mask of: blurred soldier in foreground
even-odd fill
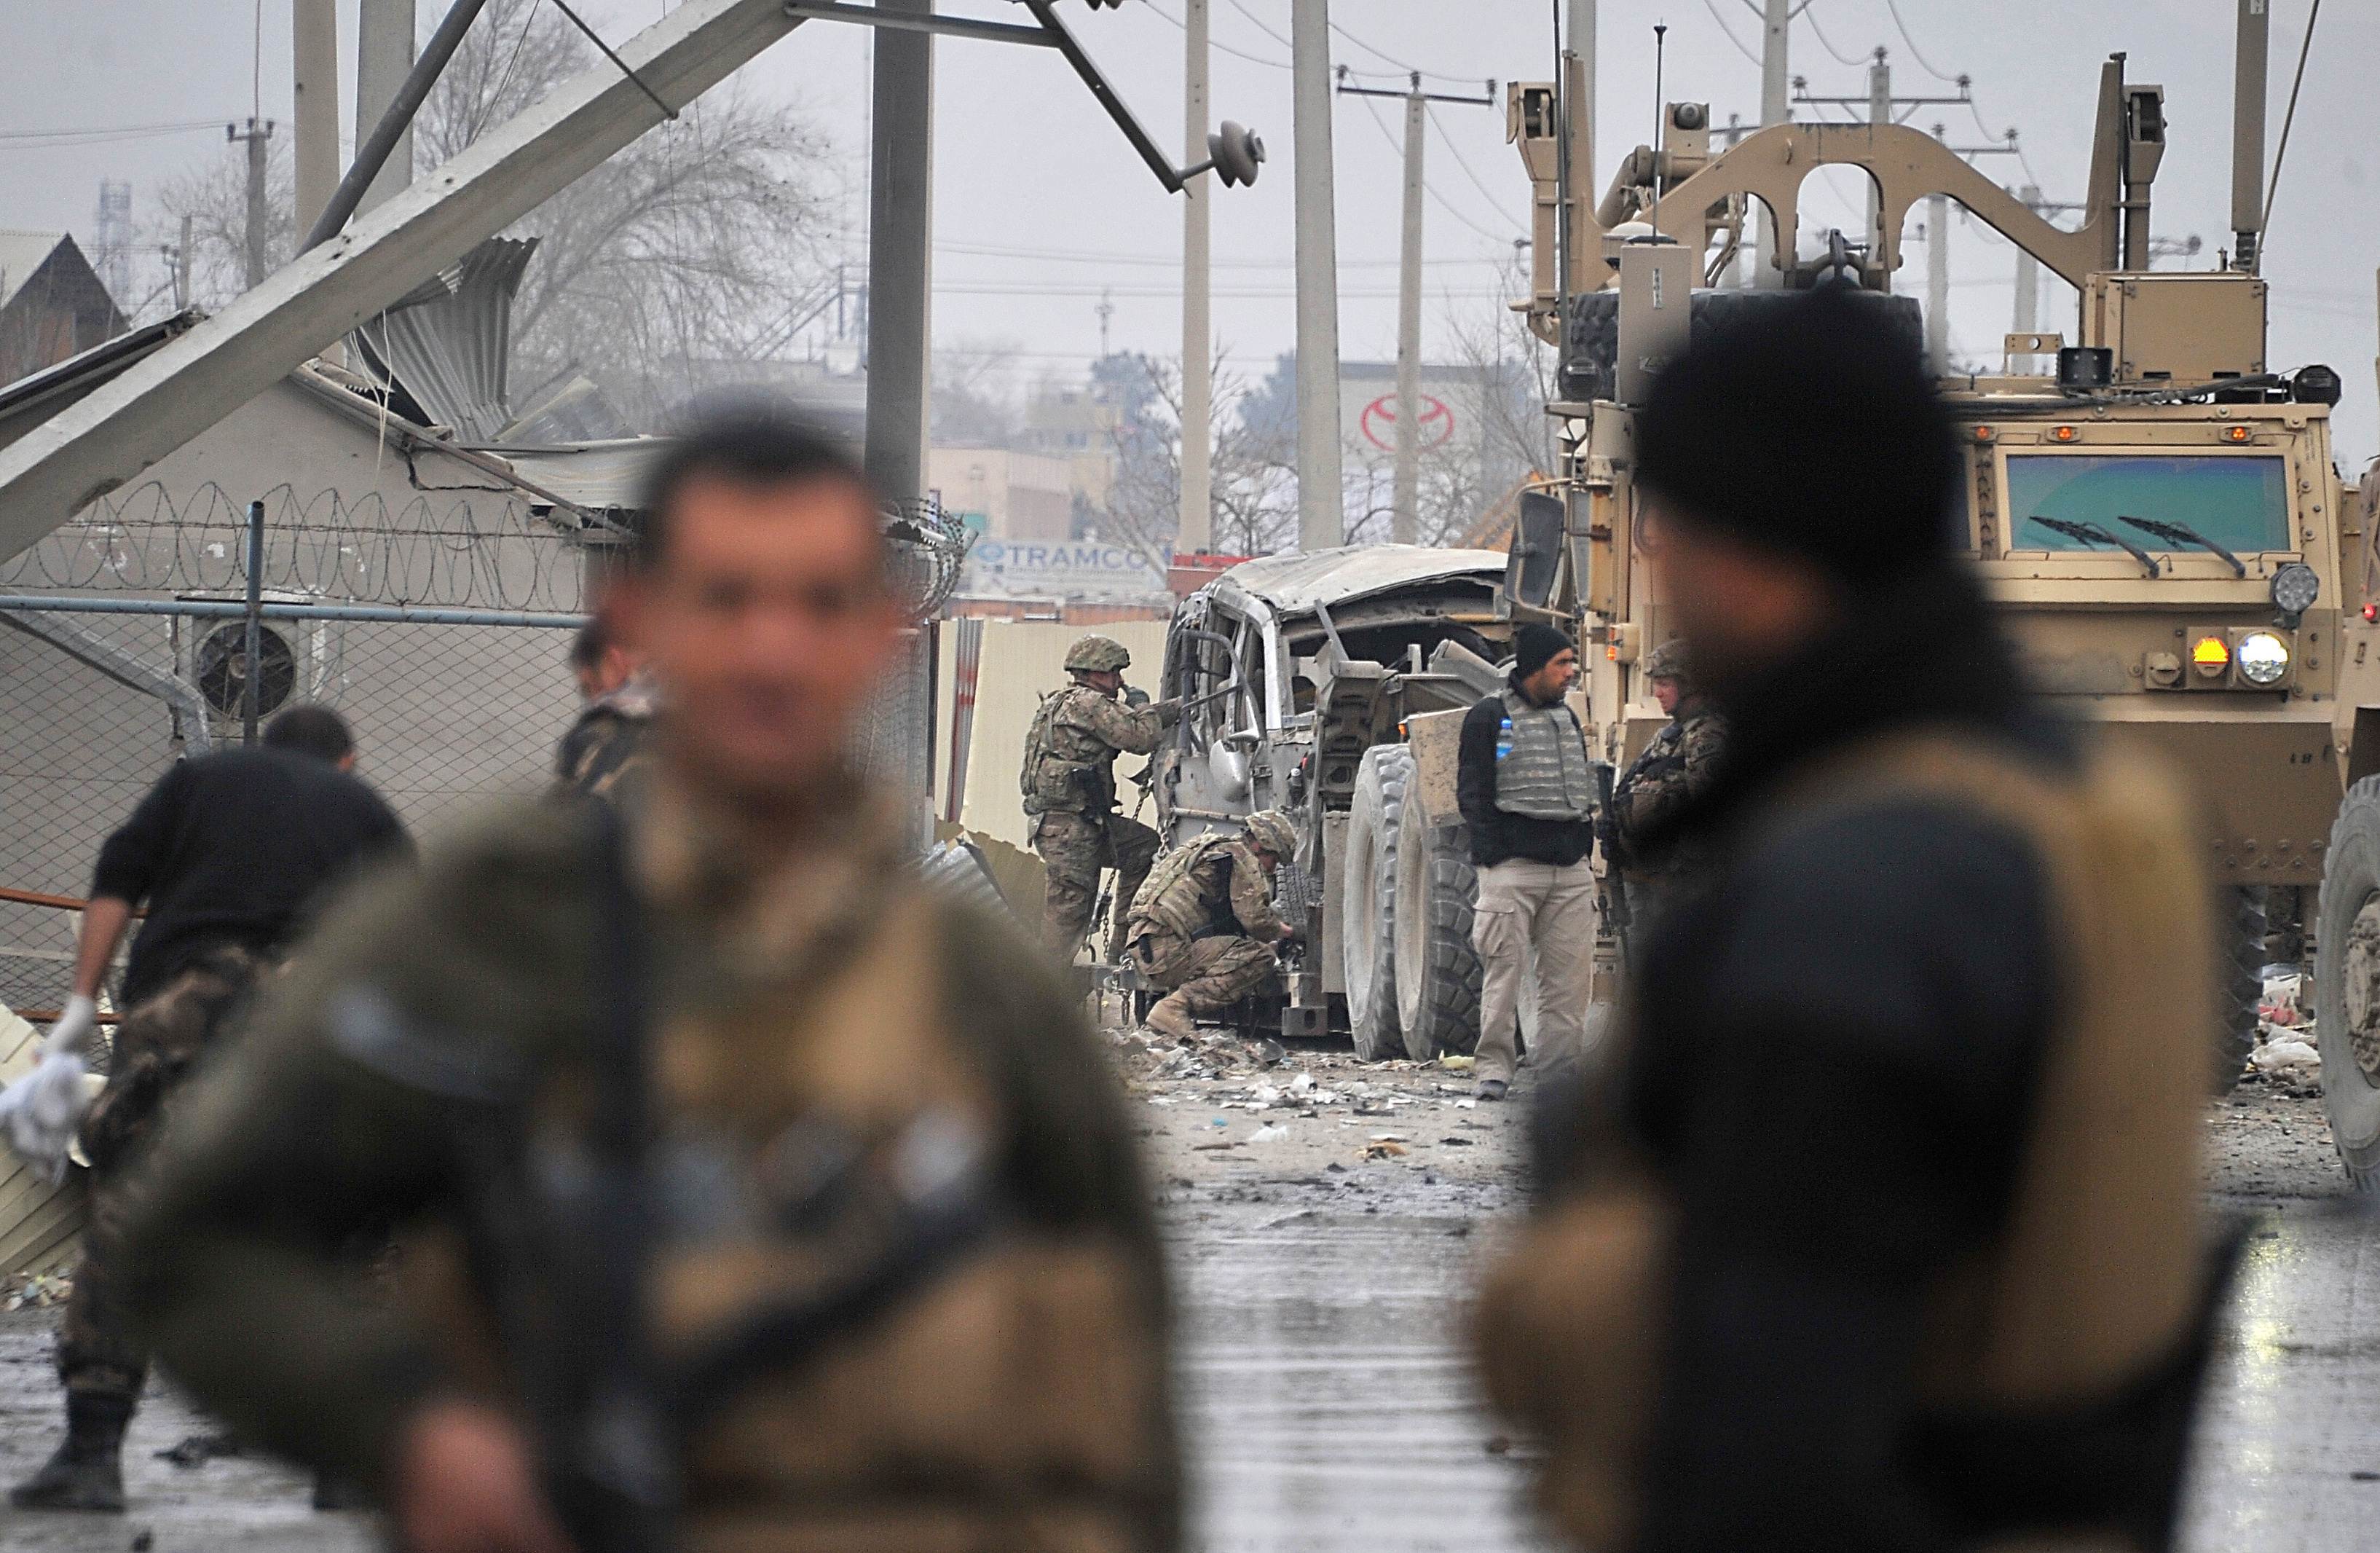
[[[1519,1057],[1520,993],[1533,950],[1536,986],[1538,1048],[1567,1062],[1582,1050],[1589,965],[1596,934],[1595,878],[1587,858],[1594,838],[1596,780],[1579,721],[1564,699],[1579,671],[1574,644],[1553,626],[1531,623],[1514,634],[1514,663],[1504,689],[1474,704],[1461,726],[1457,794],[1479,880],[1472,938],[1484,969],[1476,1068],[1478,1098],[1504,1099]]]
[[[607,798],[646,755],[657,698],[651,683],[632,654],[600,618],[581,628],[573,644],[571,662],[585,705],[557,749],[555,792]]]
[[[1123,918],[1148,876],[1160,841],[1152,828],[1119,812],[1113,766],[1119,753],[1150,755],[1181,715],[1177,702],[1126,702],[1122,671],[1131,663],[1128,650],[1110,637],[1087,635],[1071,647],[1063,661],[1073,682],[1044,698],[1028,730],[1020,779],[1024,810],[1032,820],[1031,843],[1046,869],[1046,921],[1050,942],[1062,960],[1071,961],[1095,915],[1100,869],[1112,867],[1117,872],[1115,922],[1104,959],[1119,962],[1123,947]]]
[[[50,1035],[41,1066],[0,1098],[12,1144],[37,1165],[60,1171],[79,1116],[91,1223],[57,1341],[56,1365],[67,1393],[67,1436],[49,1462],[10,1495],[18,1508],[122,1511],[121,1439],[144,1384],[149,1358],[126,1309],[120,1228],[133,1208],[137,1165],[164,1117],[178,1109],[184,1081],[329,887],[371,859],[409,850],[403,828],[385,804],[352,773],[356,755],[346,723],[327,708],[300,704],[283,710],[263,730],[261,748],[230,748],[175,764],[102,847],[78,945],[71,1000]],[[130,951],[107,1085],[83,1115],[81,1078],[102,983],[132,916],[145,904],[148,913]]]
[[[1281,859],[1295,852],[1295,832],[1285,814],[1270,809],[1248,816],[1242,834],[1208,833],[1172,851],[1155,867],[1132,902],[1123,933],[1135,963],[1151,982],[1167,991],[1145,1018],[1148,1028],[1173,1037],[1196,1036],[1196,1015],[1215,1013],[1266,986],[1277,970],[1276,946],[1294,933],[1272,905],[1272,878]]]
[[[385,1501],[408,1553],[687,1547],[1169,1549],[1178,1541],[1161,1263],[1146,1189],[1108,1071],[1055,971],[998,923],[931,892],[840,757],[899,633],[873,493],[837,446],[779,415],[759,411],[687,434],[655,467],[639,550],[605,594],[606,616],[665,688],[651,764],[610,804],[527,804],[492,816],[424,867],[347,904],[261,1008],[239,1062],[212,1074],[160,1147],[140,1225],[140,1304],[175,1373],[259,1444],[357,1473]],[[408,1319],[375,1312],[324,1258],[351,1226],[379,1218],[405,1235]]]
[[[1628,902],[1631,929],[1641,939],[1677,880],[1691,874],[1694,859],[1692,846],[1682,846],[1674,835],[1658,850],[1642,844],[1638,838],[1659,834],[1672,818],[1710,787],[1725,746],[1725,722],[1690,675],[1684,642],[1673,638],[1659,645],[1647,658],[1645,672],[1656,698],[1671,721],[1655,734],[1617,782],[1605,820],[1606,862],[1621,873]]]
[[[2204,1103],[2216,955],[2194,815],[2166,770],[2035,714],[1966,563],[1961,455],[1914,346],[1867,297],[1822,292],[1702,335],[1658,382],[1635,426],[1642,545],[1703,683],[1730,721],[1728,764],[1667,833],[1720,843],[1711,872],[1669,907],[1643,952],[1630,1029],[1592,1125],[1549,1156],[1536,1222],[1491,1276],[1478,1330],[1491,1395],[1547,1439],[1543,1496],[1557,1523],[1587,1547],[1645,1549],[2164,1548],[2210,1316],[2195,1149]],[[1577,1096],[1555,1130],[1583,1130]]]

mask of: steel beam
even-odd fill
[[[433,172],[109,383],[0,452],[0,558],[13,555],[210,426],[487,237],[493,236],[660,122],[662,113],[638,85],[606,61],[585,71]],[[662,101],[680,108],[799,24],[780,0],[688,0],[620,48],[621,57]]]
[[[43,642],[115,683],[162,701],[181,716],[185,747],[191,754],[205,754],[212,746],[211,713],[206,700],[195,686],[157,669],[101,637],[68,620],[0,612],[0,626],[13,628]],[[244,613],[242,605],[228,606],[233,614]]]

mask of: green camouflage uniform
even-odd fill
[[[1697,854],[1672,844],[1657,855],[1647,855],[1636,840],[1707,788],[1726,746],[1725,721],[1706,707],[1698,695],[1682,698],[1670,722],[1658,732],[1613,786],[1612,826],[1619,867],[1629,895],[1632,917],[1641,932],[1647,912],[1701,861]]]
[[[1092,923],[1101,868],[1113,867],[1118,876],[1114,900],[1132,902],[1148,875],[1160,841],[1152,828],[1117,811],[1113,764],[1119,754],[1150,755],[1180,713],[1172,702],[1135,708],[1087,686],[1075,683],[1045,698],[1029,734],[1020,782],[1026,812],[1032,821],[1031,844],[1046,867],[1046,925],[1050,942],[1062,959],[1070,959]],[[1107,958],[1120,959],[1123,944],[1121,931],[1111,936]]]
[[[621,798],[625,862],[646,918],[644,991],[656,1197],[642,1333],[662,1377],[675,1377],[767,1317],[880,1267],[891,1224],[829,1187],[888,1179],[923,1120],[970,1138],[989,1227],[794,1363],[755,1348],[673,1410],[678,1546],[815,1551],[1046,1546],[1095,1553],[1163,1553],[1178,1545],[1179,1474],[1171,1422],[1162,1261],[1146,1185],[1114,1086],[1070,990],[997,921],[934,894],[845,783],[780,866],[756,869],[748,836],[654,769]],[[511,807],[454,839],[414,878],[383,880],[337,910],[259,1008],[237,1062],[203,1072],[151,1158],[130,1237],[135,1303],[177,1378],[254,1444],[382,1486],[396,1425],[424,1397],[459,1393],[516,1411],[554,1365],[560,1311],[584,1301],[567,1268],[599,1252],[579,1198],[528,1211],[554,1165],[587,1159],[616,962],[590,806]],[[395,1224],[403,1301],[372,1300],[334,1252],[355,1226]]]
[[[554,792],[605,798],[636,770],[645,764],[650,751],[651,723],[658,703],[655,688],[646,676],[640,673],[583,709],[557,749]]]
[[[1289,930],[1272,903],[1272,881],[1243,835],[1220,833],[1199,837],[1167,855],[1134,898],[1125,932],[1136,965],[1157,988],[1177,994],[1193,1013],[1211,1013],[1265,988],[1276,976],[1278,962],[1272,945]]]
[[[126,1310],[119,1249],[125,1222],[134,1212],[138,1159],[178,1098],[176,1091],[266,967],[263,959],[243,947],[226,944],[210,950],[126,1013],[115,1035],[107,1081],[79,1131],[82,1153],[89,1164],[86,1253],[79,1263],[55,1347],[56,1370],[67,1393],[103,1393],[137,1401],[146,1380],[149,1355]]]

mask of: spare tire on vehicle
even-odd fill
[[[1558,384],[1562,399],[1576,402],[1616,399],[1619,353],[1619,292],[1600,290],[1572,297],[1567,320]],[[1710,329],[1744,318],[1759,309],[1783,306],[1805,295],[1794,290],[1697,289],[1691,296],[1690,339],[1699,339]],[[1860,291],[1858,297],[1871,299],[1914,346],[1922,348],[1924,333],[1921,307],[1916,297]]]

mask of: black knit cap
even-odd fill
[[[1908,324],[1883,298],[1838,285],[1780,297],[1698,334],[1683,355],[1661,373],[1635,421],[1636,477],[1661,501],[1664,518],[1727,532],[1755,546],[1809,560],[1854,587],[1904,577],[1966,544],[1956,513],[1961,460],[1957,438]]]
[[[1526,679],[1539,671],[1560,652],[1574,649],[1574,643],[1564,633],[1548,625],[1531,623],[1520,627],[1513,636],[1514,660],[1512,674],[1516,680]]]

